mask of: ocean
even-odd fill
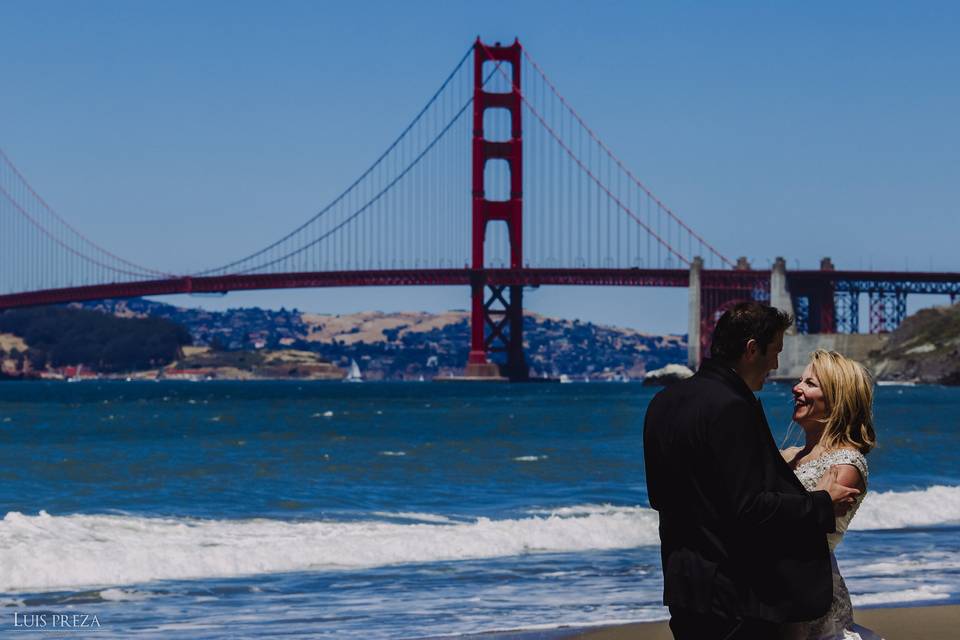
[[[246,637],[423,638],[509,630],[596,625],[663,618],[656,513],[648,508],[642,459],[642,425],[645,408],[655,390],[633,383],[530,384],[247,382],[88,382],[77,383],[25,382],[0,384],[0,634],[47,638],[55,623],[71,622],[70,637],[242,638]],[[960,388],[879,387],[875,401],[879,447],[869,455],[870,491],[837,555],[856,606],[960,602]],[[791,409],[789,386],[770,385],[760,394],[778,442],[787,434]]]

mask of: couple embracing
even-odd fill
[[[834,352],[816,351],[794,390],[794,420],[805,430],[806,446],[779,451],[755,393],[761,389],[768,373],[777,368],[784,334],[793,321],[790,316],[772,307],[749,301],[738,305],[721,316],[713,335],[710,358],[703,363],[697,374],[658,393],[647,410],[644,432],[644,451],[649,502],[659,513],[665,601],[671,612],[670,628],[677,640],[876,639],[875,634],[853,623],[850,598],[832,553],[866,493],[867,473],[865,455],[876,444],[872,423],[872,380],[862,366]]]

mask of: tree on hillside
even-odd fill
[[[167,320],[156,318],[121,318],[93,311],[55,307],[10,310],[0,314],[0,332],[8,332],[23,338],[30,347],[27,356],[33,369],[41,369],[48,365],[57,367],[80,364],[105,372],[118,372],[162,366],[171,362],[182,354],[181,347],[191,343],[190,334],[183,328]]]

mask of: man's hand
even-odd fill
[[[852,487],[849,487],[839,483],[838,478],[839,469],[836,465],[828,469],[821,478],[816,486],[816,490],[823,490],[828,492],[834,505],[835,515],[841,516],[847,513],[851,507],[856,496],[860,494],[860,490]]]

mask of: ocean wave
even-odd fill
[[[119,602],[126,601],[140,601],[150,599],[153,594],[148,592],[129,589],[111,588],[102,590],[98,595],[102,600],[109,601]]]
[[[101,515],[27,515],[10,511],[0,523],[0,591],[10,593],[145,583],[157,580],[216,578],[295,571],[348,569],[407,563],[484,559],[534,553],[615,549],[658,544],[657,517],[651,509],[637,508],[615,508],[579,516],[552,515],[500,520],[480,518],[468,523],[441,524],[427,523],[405,524],[379,521],[347,522],[316,521],[294,522],[267,519],[219,520]]]
[[[960,486],[948,486],[937,485],[921,490],[909,491],[869,492],[851,523],[850,530],[884,530],[947,525],[960,523]],[[625,507],[606,504],[584,504],[554,508],[530,509],[528,513],[538,515],[550,515],[566,517],[632,512],[638,507]]]
[[[544,515],[564,517],[570,517],[596,515],[624,514],[635,513],[639,511],[650,511],[655,514],[652,510],[629,506],[617,506],[609,504],[584,504],[564,507],[557,507],[550,509],[542,508],[526,510],[526,513],[533,515]]]
[[[957,552],[937,550],[901,553],[888,557],[869,561],[841,562],[842,574],[847,578],[875,580],[891,577],[898,578],[906,578],[912,576],[928,576],[946,574],[960,574],[960,556]]]
[[[377,512],[370,521],[289,521],[266,519],[237,520],[143,517],[124,515],[28,515],[11,511],[0,522],[0,592],[9,593],[137,584],[156,580],[214,578],[296,571],[349,569],[408,563],[485,559],[532,553],[593,551],[659,544],[657,512],[647,508],[601,504],[587,504],[528,510],[523,517],[512,519],[453,519],[445,515],[407,512]],[[850,528],[862,531],[946,525],[960,522],[960,487],[934,486],[920,491],[869,493]],[[908,569],[901,561],[870,562],[869,574],[888,575]],[[925,558],[929,570],[956,570],[958,559],[950,558]],[[861,572],[854,568],[851,577]]]
[[[922,490],[898,492],[894,491],[876,493],[869,491],[851,524],[850,530],[880,530],[943,525],[960,523],[960,486],[946,486],[936,485]]]
[[[371,513],[372,516],[391,519],[395,519],[434,523],[451,524],[457,523],[458,521],[446,516],[428,513],[416,512],[395,512],[377,511]]]
[[[952,595],[949,587],[945,585],[920,585],[914,588],[885,592],[851,595],[852,604],[857,607],[901,603],[930,601],[950,599]]]

